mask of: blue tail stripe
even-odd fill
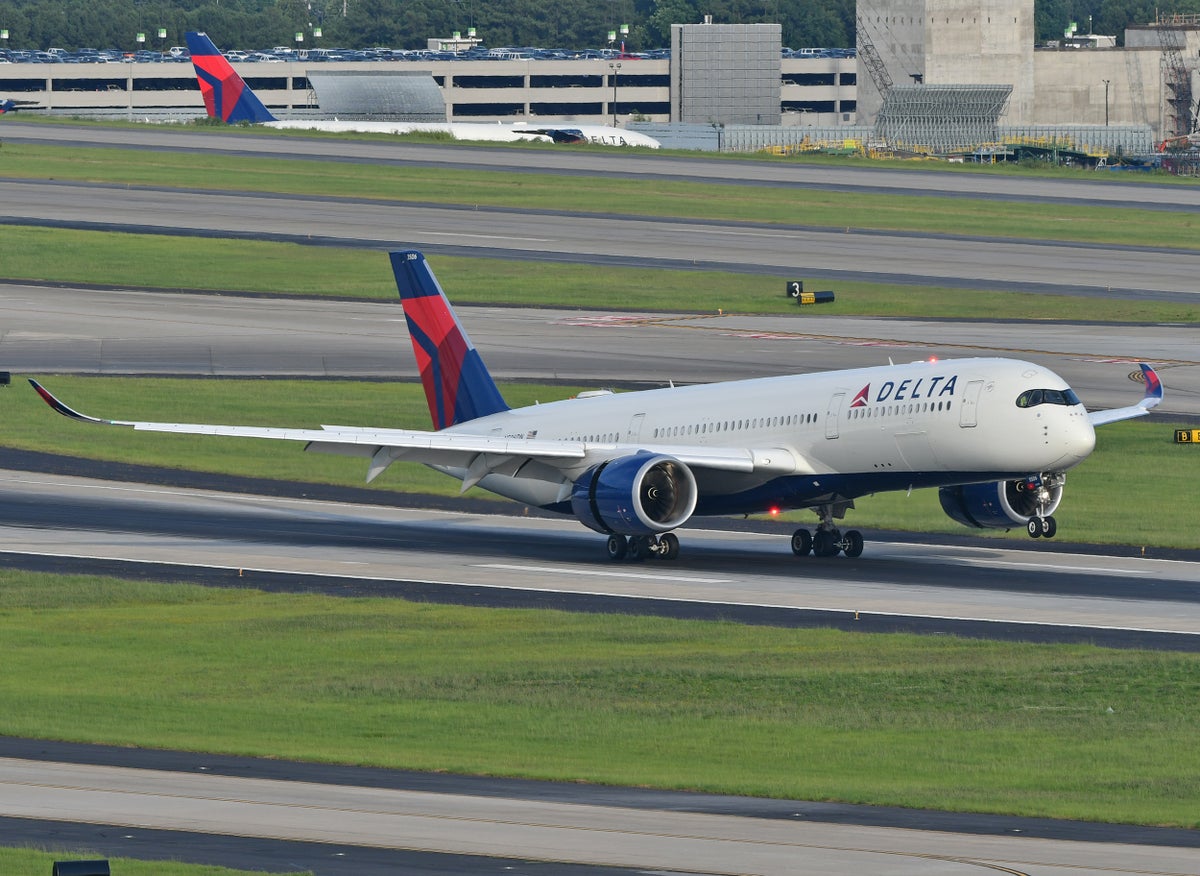
[[[404,305],[410,334],[435,428],[441,428],[509,410],[499,390],[458,318],[423,255],[417,251],[400,251],[389,253],[398,290]]]

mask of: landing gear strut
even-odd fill
[[[798,529],[792,534],[791,545],[793,553],[798,556],[805,556],[811,554],[818,557],[831,557],[841,553],[850,559],[861,556],[864,546],[864,540],[860,531],[850,530],[843,534],[834,524],[833,506],[825,505],[817,510],[822,519],[815,533],[811,533],[806,529]]]
[[[1031,538],[1053,538],[1057,531],[1057,524],[1054,517],[1046,512],[1053,510],[1055,505],[1051,488],[1058,487],[1060,491],[1066,477],[1061,473],[1042,473],[1016,483],[1017,493],[1033,494],[1027,498],[1032,499],[1030,503],[1033,514],[1028,518],[1026,526],[1027,532]]]
[[[617,534],[610,535],[606,544],[607,555],[611,561],[620,561],[627,558],[635,562],[641,562],[653,558],[673,560],[679,556],[680,545],[678,537],[673,533],[668,532],[658,536],[636,536],[628,537]]]

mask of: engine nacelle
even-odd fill
[[[1061,502],[1065,478],[1061,475],[979,484],[973,484],[939,488],[939,497],[945,513],[956,521],[968,527],[1008,529],[1025,525],[1034,516],[1050,516]]]
[[[691,517],[697,502],[697,487],[693,474],[686,465],[672,457],[647,453],[638,453],[602,463],[590,469],[574,483],[571,498],[572,512],[586,526],[601,533],[631,536],[662,533],[678,527]]]

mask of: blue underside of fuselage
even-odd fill
[[[777,478],[749,490],[729,494],[700,496],[693,516],[716,516],[750,514],[806,508],[857,498],[875,493],[970,483],[985,483],[1024,477],[1027,473],[1001,472],[940,472],[931,473],[913,472],[879,472],[815,475],[793,475]],[[568,514],[573,514],[570,502],[542,506],[547,510]]]

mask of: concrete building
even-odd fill
[[[1200,16],[1171,16],[1157,22],[1126,28],[1123,48],[1117,48],[1111,38],[1075,35],[1045,46],[1035,46],[1033,0],[857,0],[860,58],[873,50],[893,83],[941,85],[1006,84],[1013,88],[1001,126],[1149,124],[1158,139],[1195,120],[1194,104],[1200,88],[1196,73],[1200,48]],[[864,74],[858,82],[858,124],[873,124],[882,105],[879,77]],[[1189,115],[1183,108],[1190,102],[1194,110]]]
[[[780,125],[781,121],[780,89],[782,70],[782,27],[777,24],[714,24],[708,19],[704,24],[676,24],[671,26],[671,122],[723,125],[736,124]]]
[[[869,40],[894,82],[906,84],[984,84],[1013,86],[1001,125],[1031,121],[1035,94],[1033,0],[858,0],[859,43]],[[878,82],[864,75],[859,82],[858,116],[859,124],[873,124],[883,102]]]

